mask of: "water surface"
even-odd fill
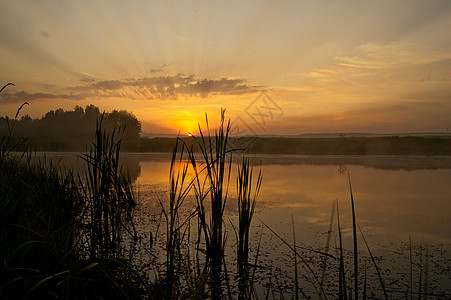
[[[351,214],[349,176],[355,201],[357,221],[381,267],[385,277],[394,290],[407,289],[405,279],[409,272],[411,253],[413,258],[414,269],[413,279],[417,279],[427,260],[429,284],[433,290],[451,295],[451,214],[451,157],[395,156],[314,156],[264,155],[260,156],[250,156],[255,172],[261,169],[263,173],[263,180],[252,228],[251,253],[255,253],[260,234],[262,236],[260,264],[263,270],[261,276],[265,275],[282,278],[288,287],[294,273],[292,253],[280,238],[287,242],[292,243],[292,217],[294,221],[297,244],[305,248],[324,251],[327,247],[334,256],[337,243],[337,216],[335,207],[338,203],[345,245],[350,261],[352,246],[352,218]],[[139,230],[145,235],[154,232],[161,209],[160,202],[167,203],[168,178],[171,154],[163,153],[141,154],[129,153],[122,156],[125,167],[137,183],[140,206],[136,212]],[[229,224],[237,224],[236,191],[235,175],[238,163],[233,163],[225,216],[229,237],[227,255],[233,261],[235,243],[233,230]],[[73,154],[53,154],[46,154],[52,158],[60,157],[60,163],[82,169],[80,160]],[[361,237],[358,237],[362,263],[370,264],[366,248]],[[321,258],[307,250],[303,252],[317,271]],[[331,239],[327,245],[328,230],[332,223]],[[190,211],[191,199],[186,200],[186,209]],[[376,286],[378,281],[373,273],[372,283]],[[334,281],[334,272],[329,273],[329,280]],[[270,227],[277,235],[271,232],[266,226]],[[306,280],[311,280],[305,271]]]

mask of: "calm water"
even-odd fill
[[[333,205],[338,202],[348,260],[352,260],[352,223],[348,177],[349,172],[355,201],[357,221],[381,269],[388,288],[393,290],[408,289],[408,277],[410,273],[410,253],[412,253],[413,286],[419,282],[420,270],[427,269],[429,291],[447,293],[446,297],[451,296],[451,187],[451,157],[357,157],[253,156],[252,160],[255,170],[262,169],[264,175],[256,215],[260,220],[254,219],[252,244],[254,251],[261,232],[262,238],[260,264],[263,268],[262,280],[270,276],[281,279],[278,285],[288,294],[294,275],[292,254],[282,241],[262,225],[262,221],[287,242],[292,243],[292,215],[295,223],[297,244],[309,249],[324,250],[329,245],[329,252],[335,254],[334,249],[337,244],[336,215],[331,216]],[[161,154],[139,156],[140,173],[137,178],[140,188],[140,198],[148,210],[158,210],[159,205],[156,199],[165,200],[168,180],[169,156]],[[226,209],[226,223],[237,224],[236,193],[235,181],[231,180],[229,189],[230,195]],[[359,235],[359,247],[362,258],[360,264],[369,266],[368,277],[372,282],[374,290],[380,290],[377,278],[368,258],[368,253],[363,241]],[[308,251],[302,251],[312,268],[319,272],[322,259]],[[229,257],[234,257],[234,244],[233,229],[229,228]],[[305,282],[314,282],[306,268],[302,266]],[[327,245],[327,234],[332,218],[332,239]],[[331,282],[336,283],[335,269],[327,275]],[[233,165],[232,179],[238,165]],[[375,297],[382,296],[376,293]],[[397,298],[395,291],[393,297]]]
[[[443,157],[439,158],[417,157],[406,158],[380,157],[366,157],[364,162],[361,157],[311,157],[253,156],[254,170],[263,169],[263,182],[257,207],[257,215],[269,225],[279,223],[291,223],[291,213],[299,227],[326,226],[330,223],[332,204],[338,200],[340,211],[341,221],[346,228],[350,223],[350,194],[347,173],[349,172],[355,201],[357,218],[362,229],[371,230],[372,242],[393,241],[405,241],[409,239],[427,242],[431,241],[447,243],[451,243],[451,177],[451,158]],[[147,191],[158,193],[167,189],[169,162],[169,156],[162,154],[137,155],[131,154],[134,158],[138,158],[140,172],[137,178],[141,191],[146,194],[141,201],[152,201],[152,192],[148,196]],[[236,190],[235,182],[232,178],[229,189],[231,196],[228,207],[228,212],[232,217],[236,212],[233,201]]]
[[[332,214],[333,206],[338,203],[340,211],[340,219],[343,229],[345,248],[352,250],[352,218],[350,212],[350,196],[348,178],[349,172],[355,201],[357,221],[381,267],[388,287],[398,290],[408,288],[406,280],[410,264],[410,247],[412,247],[414,281],[419,278],[420,268],[427,266],[430,289],[451,296],[451,157],[401,157],[379,156],[370,157],[348,156],[311,157],[303,156],[251,156],[254,170],[263,169],[263,182],[257,205],[256,217],[253,222],[251,252],[255,250],[260,234],[262,238],[260,264],[263,270],[260,275],[263,281],[266,275],[281,278],[278,284],[289,288],[293,273],[293,259],[289,248],[263,225],[262,221],[287,242],[292,243],[292,216],[295,223],[297,244],[305,248],[318,250],[335,249],[337,242],[336,213]],[[141,205],[137,212],[138,227],[144,235],[153,231],[160,211],[159,201],[167,202],[167,188],[170,159],[170,154],[131,154],[123,154],[124,161],[138,185],[138,194]],[[235,173],[238,165],[234,164],[229,190],[230,195],[226,209],[226,224],[237,223]],[[228,225],[229,237],[227,256],[234,257],[234,232]],[[315,254],[307,250],[303,253],[314,269],[321,263]],[[359,247],[362,257],[362,264],[372,265],[367,258],[368,254],[361,237],[359,237]],[[72,154],[65,154],[61,164],[77,165],[80,161]],[[333,225],[331,239],[327,245],[327,235],[331,221]],[[377,290],[376,275],[368,275],[375,285]],[[303,265],[305,277],[306,282],[311,280]],[[332,270],[329,280],[337,282]],[[329,250],[333,255],[335,250]],[[189,207],[189,200],[185,203]]]

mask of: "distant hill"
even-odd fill
[[[434,134],[419,136],[421,135],[414,136],[410,134],[406,136],[374,136],[370,137],[360,136],[339,136],[317,137],[308,136],[298,137],[284,137],[280,136],[272,137],[230,137],[229,142],[231,149],[241,149],[250,154],[273,154],[296,155],[416,155],[439,156],[451,156],[451,135],[438,135]],[[162,137],[156,138],[142,138],[131,143],[123,144],[128,146],[127,151],[150,152],[171,152],[176,138]],[[195,145],[192,138],[186,137],[182,137],[185,143],[190,147]]]
[[[161,137],[166,138],[176,138],[177,136],[177,134],[158,133],[157,133],[141,132],[140,135],[141,137],[146,138],[157,138]]]
[[[438,137],[451,137],[451,133],[447,132],[413,132],[409,133],[310,133],[294,135],[280,135],[270,134],[258,135],[254,136],[248,135],[238,136],[241,137],[250,137],[273,138],[279,137],[282,138],[327,138],[350,137],[374,137],[395,136],[404,137],[408,136],[431,137],[437,136]],[[173,138],[177,137],[177,134],[154,133],[142,132],[140,137],[146,137],[150,138],[163,137]]]
[[[412,133],[312,133],[296,135],[288,135],[283,137],[306,138],[323,138],[346,137],[374,137],[395,136],[403,137],[410,136],[438,136],[442,137],[443,136],[447,136],[451,137],[451,134],[446,132],[414,132]]]

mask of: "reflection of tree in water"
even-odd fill
[[[339,170],[345,170],[348,166],[352,165],[385,170],[422,170],[451,169],[451,157],[447,156],[408,156],[386,155],[313,155],[259,155],[261,154],[249,155],[251,165],[329,165],[338,166]],[[234,159],[239,159],[236,154]]]
[[[141,167],[139,163],[140,161],[139,156],[136,156],[126,155],[121,157],[124,169],[125,169],[127,173],[133,181],[136,181],[137,179],[141,174]]]
[[[343,175],[344,174],[347,172],[347,168],[346,165],[344,165],[340,164],[338,168],[338,170],[339,174]]]
[[[79,174],[83,179],[86,169],[86,162],[79,157],[80,153],[38,153],[33,159],[37,162],[45,164],[51,164],[55,165],[61,169],[66,171],[73,170],[75,174]],[[136,181],[141,174],[140,158],[139,156],[127,155],[120,155],[120,163],[123,169],[130,177],[132,181]]]

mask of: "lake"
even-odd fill
[[[321,274],[324,257],[313,251],[326,251],[335,256],[338,241],[336,205],[339,205],[339,215],[342,228],[346,259],[352,260],[352,223],[349,176],[354,198],[357,222],[381,271],[383,279],[394,299],[411,288],[417,291],[421,273],[422,283],[433,297],[451,297],[451,157],[395,156],[314,156],[250,155],[255,174],[260,168],[263,173],[263,181],[251,230],[251,261],[261,238],[257,277],[263,282],[272,278],[271,286],[283,293],[291,293],[294,270],[292,250],[284,243],[292,244],[293,238],[292,221],[294,221],[296,241],[305,260],[299,266],[306,293],[312,292],[314,279],[308,267]],[[139,205],[135,213],[138,229],[145,238],[151,231],[155,237],[161,207],[159,202],[167,202],[168,177],[171,157],[169,153],[126,153],[121,156],[132,177],[136,180]],[[225,215],[228,238],[227,259],[233,260],[236,245],[232,225],[237,223],[236,190],[236,162],[233,166]],[[375,291],[380,290],[377,277],[362,236],[358,234],[361,274],[368,272],[369,284]],[[78,165],[79,161],[74,154],[46,153],[49,158],[59,158],[63,165]],[[325,274],[325,289],[333,294],[336,281],[336,267],[330,267]],[[161,239],[154,248],[155,253],[161,252],[165,240]],[[185,202],[186,210],[190,212],[190,198]],[[380,292],[374,292],[374,297],[380,297]],[[264,294],[265,288],[260,287],[259,292]],[[348,270],[350,277],[353,270]]]

